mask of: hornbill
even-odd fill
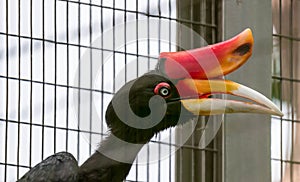
[[[106,111],[106,121],[110,131],[109,135],[100,145],[93,155],[89,158],[79,167],[76,160],[71,154],[64,152],[58,153],[49,157],[34,167],[22,177],[19,181],[121,181],[125,179],[136,156],[144,144],[150,141],[153,136],[159,132],[167,128],[182,124],[199,115],[210,115],[226,113],[246,112],[253,113],[262,113],[282,116],[281,111],[271,101],[261,94],[247,87],[232,81],[222,79],[222,76],[232,72],[241,66],[252,55],[253,39],[251,29],[247,29],[238,35],[226,41],[205,47],[191,50],[176,52],[164,52],[160,54],[158,63],[156,69],[151,71],[140,77],[127,83],[115,94]],[[249,102],[211,98],[209,96],[216,93],[220,94],[229,94],[248,99]]]

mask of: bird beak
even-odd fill
[[[253,42],[254,44],[252,33],[250,29],[246,29],[238,35],[226,41],[212,45],[201,48],[184,51],[176,52],[162,52],[159,57],[159,61],[157,66],[157,70],[171,79],[178,79],[191,77],[195,79],[201,79],[214,78],[228,74],[235,70],[245,63],[252,53]]]
[[[226,113],[260,113],[284,116],[278,108],[273,102],[263,95],[256,91],[243,85],[227,80],[220,79],[223,76],[232,72],[238,68],[248,60],[252,53],[252,48],[254,43],[252,33],[250,29],[247,29],[236,36],[226,41],[205,47],[191,50],[176,52],[164,52],[160,54],[157,70],[170,79],[176,81],[176,86],[181,98],[181,103],[187,110],[196,115],[212,115]],[[213,94],[228,94],[248,99],[249,102],[234,100],[219,99],[207,97]]]
[[[176,86],[181,97],[181,103],[187,110],[196,115],[212,115],[226,113],[255,113],[268,114],[280,116],[284,116],[275,104],[266,97],[260,93],[250,88],[232,81],[226,80],[206,80],[188,79],[184,79],[179,81]],[[231,100],[212,98],[208,98],[208,96],[216,93],[221,94],[228,94],[248,99],[249,102],[240,101],[236,100]]]

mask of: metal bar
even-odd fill
[[[103,39],[104,39],[103,34],[104,30],[103,25],[103,9],[101,6],[100,13],[101,22],[100,26],[101,40],[101,46],[102,48],[104,44]],[[101,119],[105,118],[104,117],[104,101],[103,103],[104,98],[104,94],[101,94]],[[104,51],[102,49],[101,54],[101,65],[104,65],[104,54],[103,56]],[[102,66],[101,69],[101,77],[104,78],[104,66]],[[102,121],[101,124],[101,133],[105,132],[103,131],[104,125],[104,121]],[[104,79],[102,79],[101,82],[101,89],[104,90]],[[101,4],[103,4],[103,0],[101,0]],[[101,141],[103,139],[102,135],[101,137]]]
[[[124,40],[125,44],[127,41],[127,10],[126,12],[127,8],[127,4],[125,1],[124,6],[124,23],[125,21],[124,26]],[[124,78],[125,76],[124,80],[125,78],[125,82],[126,84],[128,80],[127,79],[127,57],[128,56],[124,55],[125,70],[125,74]],[[126,44],[124,46],[124,52],[127,53],[127,44]]]
[[[278,120],[286,121],[289,122],[300,123],[300,120],[295,119],[281,118],[279,118],[274,116],[271,118]]]
[[[171,170],[172,166],[172,159],[171,154],[169,157],[169,181],[172,181],[172,168]],[[172,139],[171,138],[172,134],[172,130],[169,130],[169,153],[170,155],[172,151],[172,145],[171,147]]]
[[[81,98],[81,93],[80,91],[81,89],[78,90],[78,109],[77,113],[78,121],[78,127],[77,125],[79,132],[78,130],[77,137],[77,143],[78,141],[77,150],[77,159],[79,162],[80,156],[80,127],[81,121],[80,116],[80,112],[81,106],[80,108]],[[78,45],[82,44],[81,43],[81,19],[80,21],[81,15],[81,4],[78,4]],[[78,71],[79,69],[78,78],[78,83],[77,83],[79,88],[81,87],[81,81],[80,83],[81,77],[81,64],[80,60],[81,52],[81,47],[79,47],[78,50]]]
[[[90,103],[89,108],[90,106],[89,123],[89,130],[92,131],[93,125],[93,108],[92,110],[93,94],[91,90],[90,92]],[[92,6],[90,6],[89,9],[89,43],[91,47],[92,45],[92,39],[93,41],[92,32]],[[94,87],[93,86],[93,62],[92,49],[89,49],[90,59],[90,88]],[[89,150],[89,155],[91,155],[93,151],[92,150],[92,144],[91,146],[92,140],[92,135],[90,132],[89,137],[89,143],[90,141]],[[90,4],[91,2],[91,0],[90,0]]]
[[[190,175],[191,176],[189,181],[193,182],[196,180],[195,167],[194,169],[193,165],[198,165],[195,163],[199,162],[196,158],[195,160],[196,155],[194,150],[191,150],[189,156],[190,154],[191,161],[190,161],[192,165],[190,165],[190,173],[186,175]],[[190,0],[189,5],[188,3],[190,11],[188,16],[190,21],[194,21],[194,9],[199,10],[199,6],[197,9],[193,7],[195,6],[194,2],[194,0]],[[192,47],[196,46],[194,40],[192,36],[191,35],[190,37],[190,47]],[[195,135],[193,134],[191,137],[191,144],[195,144],[195,142],[197,139]],[[191,34],[192,35],[193,30],[196,30],[195,26],[192,24],[191,23],[190,28]],[[198,155],[205,154],[204,152],[199,152],[201,153],[197,153]],[[205,3],[205,1],[204,1],[200,3],[203,7],[203,3]],[[197,20],[201,22],[203,21],[202,18],[199,20]],[[200,9],[199,14],[202,12],[202,9]],[[201,176],[203,176],[203,173],[202,175],[199,169],[200,175]],[[200,26],[200,30],[197,31],[202,32]],[[183,181],[184,180],[187,178],[183,177]],[[200,160],[201,162],[202,158],[200,158]],[[183,160],[184,160],[184,158],[180,159]],[[195,0],[195,2],[197,2],[197,0]],[[205,169],[205,166],[204,168],[201,169]],[[204,173],[205,175],[205,170]]]
[[[139,51],[139,43],[138,39],[139,39],[138,23],[136,23],[136,50],[137,60],[139,59],[139,55],[138,57]],[[135,174],[136,172],[135,178],[137,182],[139,175],[138,176],[139,172],[138,163],[139,159],[137,156],[136,160],[135,169],[136,169]],[[139,70],[138,67],[139,69],[138,61],[136,61],[136,76],[137,78],[139,74]],[[138,12],[139,2],[139,0],[136,0],[136,12]],[[135,13],[135,18],[137,22],[139,18],[138,16],[140,15],[137,13]]]
[[[18,37],[18,73],[18,80],[19,78],[18,85],[18,133],[17,138],[18,136],[17,143],[18,141],[17,146],[17,179],[19,179],[20,167],[19,168],[20,162],[20,138],[21,140],[20,133],[21,129],[20,126],[21,126],[19,122],[20,122],[21,118],[21,82],[20,80],[21,76],[21,39],[22,38]],[[22,1],[18,0],[18,35],[21,35],[21,2]]]
[[[283,122],[281,117],[280,126],[280,153],[282,159],[283,157],[283,126]],[[282,33],[282,2],[283,1],[279,0],[279,31],[281,35]],[[279,41],[280,59],[280,75],[282,78],[282,67],[283,69],[282,60],[282,37],[279,37]],[[283,83],[281,79],[280,81],[280,85],[281,89],[280,94],[280,100],[282,100],[283,96],[282,87]],[[283,164],[282,160],[280,164],[281,166],[281,181],[283,178]],[[280,102],[280,108],[282,111],[282,102]]]
[[[150,148],[148,144],[147,147],[147,166],[146,164],[147,170],[147,175],[146,177],[147,181],[151,181],[149,180],[150,176],[150,165],[149,167],[150,161]],[[147,42],[147,54],[150,55],[150,42],[149,38],[150,34],[150,30],[149,26],[150,26],[149,20],[149,16],[147,16],[147,39],[148,37]],[[150,0],[147,0],[147,9],[146,11],[148,15],[150,11]],[[148,58],[147,61],[147,67],[149,71],[150,69],[150,58]]]
[[[169,181],[172,181],[172,157],[173,156],[169,155],[169,164],[168,162],[169,168]],[[169,51],[171,51],[171,40],[172,36],[171,25],[171,21],[169,21]],[[170,128],[169,133],[169,154],[171,154],[172,150],[172,145],[171,147],[172,139],[172,131]],[[168,16],[170,19],[172,11],[171,13],[172,8],[171,4],[171,0],[169,0],[168,3]]]
[[[32,83],[33,77],[33,57],[32,59],[33,51],[33,38],[32,40],[33,32],[33,15],[32,0],[30,0],[30,38],[31,36],[30,43],[30,78],[30,113],[30,125],[29,123],[30,128],[30,132],[29,151],[29,165],[31,168],[32,164],[32,137],[33,133],[32,128],[32,121],[33,103],[33,81]]]
[[[5,157],[4,162],[5,160],[4,173],[4,181],[8,180],[7,179],[7,174],[8,150],[8,118],[9,120],[8,116],[9,100],[9,78],[8,80],[9,72],[9,50],[8,52],[9,44],[8,35],[7,35],[6,36],[6,43],[5,41],[6,47],[6,77],[3,78],[6,78],[6,112],[5,119],[6,117],[5,124]],[[9,24],[9,19],[8,14],[9,16],[8,10],[9,12],[8,0],[6,0],[6,33],[8,34],[9,30],[8,28]]]
[[[113,92],[116,92],[115,88],[116,88],[115,82],[116,72],[116,58],[115,54],[116,54],[114,51],[112,56],[113,62]],[[113,7],[112,11],[113,9],[112,22],[112,26],[114,27],[116,26],[116,22],[115,7],[115,0],[113,0]],[[116,41],[115,36],[116,38],[115,28],[113,28],[113,50],[116,50]]]
[[[66,70],[67,78],[67,87],[68,87],[69,87],[70,81],[69,74],[70,70],[70,58],[69,41],[69,2],[67,2],[66,7],[66,36],[67,50],[66,54],[68,55],[66,56],[67,62],[67,72]],[[70,92],[69,94],[70,89],[69,88],[67,88],[66,99],[66,128],[69,128],[69,98]],[[69,132],[69,131],[70,130],[66,130],[66,151],[68,151]]]
[[[161,143],[159,143],[158,146],[158,169],[157,167],[158,172],[157,181],[160,182],[161,176]],[[161,50],[161,43],[160,39],[161,31],[161,19],[159,18],[158,34],[159,39],[158,40],[158,52],[162,51]],[[161,15],[161,0],[158,0],[158,13],[160,17]],[[158,133],[158,140],[161,141],[161,133]]]
[[[291,78],[287,78],[282,76],[272,76],[272,78],[277,80],[284,81],[288,81],[296,83],[294,82],[299,83],[300,83],[300,80],[298,79]]]
[[[299,166],[300,162],[300,161],[286,160],[281,159],[271,158],[271,160],[278,161],[286,163],[294,164],[298,164]]]
[[[57,133],[56,129],[57,123],[57,65],[57,44],[55,44],[54,49],[54,96],[53,101],[54,99],[54,127],[53,142],[54,147],[53,152],[56,153],[56,141]],[[54,41],[57,42],[57,13],[56,8],[57,10],[57,5],[56,0],[54,0]]]
[[[46,86],[45,81],[45,50],[46,44],[45,46],[45,41],[43,41],[42,52],[43,65],[42,82],[42,117],[42,140],[41,155],[41,159],[44,159],[44,155],[45,137],[45,127],[44,129],[45,121],[45,86]],[[42,3],[42,9],[43,7],[42,14],[42,39],[45,40],[45,0],[43,0]],[[20,80],[21,82],[21,79]]]
[[[30,170],[30,167],[28,166],[23,165],[19,165],[11,163],[3,162],[5,163],[1,162],[0,161],[0,165],[8,166],[15,167],[29,168]],[[6,174],[6,173],[5,172],[5,174]]]
[[[274,34],[273,35],[273,36],[283,38],[288,39],[292,41],[300,41],[300,38],[289,35],[285,35],[276,33]]]
[[[290,10],[289,19],[290,29],[289,33],[292,38],[293,36],[293,0],[290,0]],[[293,40],[289,40],[290,49],[289,53],[290,51],[290,78],[293,78],[293,56]],[[294,150],[294,132],[295,126],[294,128],[294,123],[292,120],[291,143],[291,147],[290,158],[291,162],[293,160]],[[290,96],[290,102],[292,106],[291,109],[292,119],[293,121],[295,117],[294,112],[293,102],[294,96],[294,87],[292,83],[291,85],[289,98]],[[290,180],[293,181],[293,164],[291,164],[290,167]]]

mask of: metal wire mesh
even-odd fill
[[[299,105],[299,68],[299,51],[300,31],[299,16],[300,5],[299,1],[287,0],[273,0],[273,46],[273,98],[281,107],[284,112],[285,116],[282,118],[273,117],[272,124],[272,175],[273,181],[300,181],[300,147],[299,142],[300,135],[299,112],[300,114]]]
[[[105,109],[113,95],[121,85],[130,80],[141,75],[155,66],[159,52],[164,51],[174,51],[178,48],[170,43],[154,42],[149,40],[139,40],[139,26],[135,32],[127,32],[126,28],[121,36],[116,33],[115,26],[132,21],[142,20],[149,21],[154,19],[183,23],[200,33],[210,43],[217,41],[217,16],[216,1],[196,0],[185,1],[188,6],[185,11],[178,12],[178,3],[174,0],[141,1],[109,0],[32,0],[28,1],[14,0],[2,0],[0,4],[0,66],[0,140],[0,181],[13,181],[19,178],[32,167],[47,157],[59,151],[67,151],[73,154],[80,164],[90,156],[101,139],[107,135],[107,129],[104,118]],[[175,181],[175,157],[171,152],[173,147],[177,147],[176,141],[170,137],[166,143],[162,138],[175,134],[175,129],[169,129],[151,140],[150,144],[145,147],[145,156],[138,156],[127,178],[130,181]],[[207,173],[205,181],[216,181],[217,172],[208,172],[216,168],[216,142],[201,155],[206,158],[210,153],[214,153],[207,162],[201,163],[202,167],[202,173]],[[187,143],[183,148],[193,151],[193,163],[200,160],[194,157],[199,154],[197,145]],[[126,42],[128,38],[132,33],[137,40],[122,47],[117,47],[116,41]],[[176,36],[176,30],[170,28],[159,31],[159,35],[167,31],[171,39]],[[100,71],[95,69],[97,64],[104,64],[103,59],[109,57]],[[111,37],[102,37],[109,31],[113,32]],[[168,156],[162,155],[162,150],[170,151]],[[152,30],[149,23],[147,29],[150,36]],[[157,147],[157,155],[149,152]],[[101,59],[95,59],[92,54],[98,54]],[[208,171],[203,171],[206,166],[213,166]],[[100,41],[97,45],[93,43],[98,37]],[[178,155],[180,160],[184,160],[184,155]],[[144,164],[140,164],[140,160],[146,160]],[[92,83],[94,79],[98,80],[97,84]],[[99,118],[92,117],[96,112]],[[197,174],[195,167],[192,175]],[[87,58],[82,63],[82,57]],[[191,15],[183,16],[186,12]],[[106,45],[112,42],[112,46]],[[97,108],[93,107],[96,102]],[[156,162],[151,161],[154,157]]]
[[[176,160],[176,177],[177,181],[221,181],[222,166],[221,145],[221,129],[215,140],[204,150],[200,150],[198,146],[208,118],[201,118],[193,123],[196,125],[193,135],[190,136],[185,145],[193,146],[193,148],[182,147],[177,151]],[[182,44],[187,44],[189,48],[193,48],[203,46],[207,43],[210,44],[217,42],[218,36],[220,19],[218,19],[219,13],[221,13],[221,9],[219,6],[220,1],[193,0],[189,1],[178,1],[177,5],[178,9],[178,16],[184,19],[188,19],[192,22],[199,22],[202,24],[196,23],[188,23],[184,22],[182,23],[198,33],[203,37],[205,37],[206,42],[197,42],[195,37],[191,36],[186,36],[180,35],[178,41]],[[177,140],[180,141],[182,136],[181,133],[185,133],[188,129],[184,127],[177,129]]]

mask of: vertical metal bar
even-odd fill
[[[169,181],[172,181],[172,154],[172,131],[170,128],[169,133]],[[171,39],[172,35],[171,32],[172,34],[171,27],[171,20],[169,20],[169,51],[171,51]],[[168,1],[168,6],[169,10],[168,13],[169,19],[171,18],[172,8],[171,4],[171,0]]]
[[[78,66],[79,70],[78,77],[78,110],[78,127],[77,140],[78,144],[77,149],[77,160],[79,160],[80,156],[80,127],[81,121],[80,116],[81,94],[81,81],[80,83],[81,77],[81,63],[80,59],[81,53],[81,20],[80,21],[81,15],[81,6],[82,5],[78,4],[78,46]]]
[[[54,50],[54,57],[55,61],[54,68],[54,139],[53,137],[54,143],[54,153],[56,153],[56,146],[57,128],[57,10],[57,5],[56,0],[54,0],[54,43],[55,41]]]
[[[172,166],[173,168],[172,163],[172,144],[171,146],[172,142],[172,137],[171,139],[172,134],[172,130],[170,128],[169,133],[169,181],[172,181]]]
[[[195,151],[193,149],[189,151],[191,152],[190,153],[191,163],[189,169],[190,167],[190,171],[188,175],[190,175],[190,181],[193,182],[195,181],[195,170],[193,166],[194,165],[196,165],[195,155]],[[194,0],[190,0],[188,8],[189,6],[190,10],[190,14],[188,16],[190,21],[193,22],[194,22],[194,14],[195,4]],[[190,27],[191,35],[192,35],[193,30],[196,29],[193,23],[192,23],[188,25]],[[191,48],[194,47],[194,41],[192,36],[189,37],[190,41],[190,46]],[[196,139],[194,134],[193,136],[192,134],[191,139],[191,144],[194,145]],[[203,154],[206,154],[202,152],[200,152]],[[201,12],[200,10],[199,13]],[[200,31],[199,29],[198,31]],[[204,167],[203,169],[205,169]],[[202,2],[201,3],[202,5]]]
[[[158,182],[160,182],[161,176],[161,145],[162,144],[158,143],[158,169],[157,167],[158,173],[158,177],[157,175],[158,179]],[[162,1],[158,0],[158,10],[159,20],[158,33],[158,37],[162,36],[161,35],[161,2]],[[162,51],[161,50],[161,42],[159,38],[158,40],[158,52]],[[158,141],[161,141],[161,135],[162,134],[158,133]]]
[[[127,33],[127,13],[126,9],[127,11],[127,5],[125,0],[124,5],[124,23],[125,21],[124,26],[124,43],[125,41],[124,49],[124,53],[125,69],[125,84],[127,81],[127,43],[126,45],[127,41],[127,35],[126,37]]]
[[[157,175],[158,179],[157,178],[158,182],[162,181],[160,180],[161,178],[161,145],[162,144],[158,143],[159,147],[158,145],[158,169],[157,167],[158,173],[158,177]],[[162,135],[158,134],[158,141],[161,141],[161,136]]]
[[[150,70],[150,56],[149,58],[150,52],[150,39],[149,41],[150,33],[150,27],[149,29],[150,23],[149,24],[150,20],[149,16],[147,16],[147,39],[148,37],[147,42],[147,52],[148,56],[147,54],[148,58],[147,65],[148,70]],[[147,0],[147,15],[150,15],[150,0]]]
[[[221,156],[220,158],[218,157],[220,154],[222,150],[222,145],[219,145],[221,140],[220,135],[220,133],[223,131],[220,129],[212,144],[212,147],[216,149],[218,149],[219,152],[213,153],[212,156],[212,179],[213,182],[221,181],[222,178],[220,178],[221,174],[219,172],[220,167],[222,163],[218,162],[221,161]],[[211,15],[210,13],[211,19],[211,23],[217,25],[218,23],[216,19],[218,17],[216,13],[218,8],[217,0],[212,0],[211,3]],[[212,43],[215,43],[217,39],[216,29],[211,29],[211,33]],[[221,118],[216,118],[219,120],[221,120]],[[220,13],[221,15],[221,10]]]
[[[217,4],[216,1],[218,0],[212,0],[211,3],[211,16],[210,14],[211,18],[211,23],[213,24],[217,24],[216,19],[217,16],[216,15]],[[215,43],[216,41],[216,29],[213,29],[212,27],[211,32],[212,42]]]
[[[116,22],[115,7],[115,0],[113,0],[113,15],[112,19],[113,23],[112,21],[113,29],[113,93],[117,92],[116,91],[115,88],[116,88],[115,84],[116,70],[116,58],[115,53],[116,55],[115,48],[116,50],[116,45],[115,40],[116,42],[115,35],[116,37],[115,28]]]
[[[221,147],[216,145],[216,143],[221,139],[216,135],[214,140],[206,147],[211,148],[213,148],[218,150],[219,151],[214,153],[210,151],[205,151],[203,158],[206,160],[204,161],[205,167],[205,178],[202,180],[214,182],[217,174],[217,166],[215,166],[216,162],[216,155],[221,152]],[[201,21],[203,21],[215,25],[217,21],[215,18],[216,18],[214,10],[215,9],[217,5],[213,3],[215,2],[214,1],[210,1],[204,0],[202,8],[204,13],[205,12],[206,12],[204,16],[201,16],[205,19]],[[203,35],[206,39],[207,43],[210,44],[215,43],[214,40],[216,40],[216,36],[213,32],[217,30],[217,28],[216,28],[205,26],[204,29]],[[222,117],[220,116],[213,116],[213,120],[215,123],[220,122],[222,121]],[[205,124],[208,124],[206,123],[211,121],[207,121],[206,120]],[[205,119],[208,120],[208,119],[209,118]]]
[[[138,12],[139,0],[136,0],[136,14],[135,16],[136,20],[134,21],[137,21],[136,26],[136,52],[137,56],[136,69],[136,77],[138,77],[139,63],[138,65],[139,53],[139,35],[138,31],[139,33],[138,28]],[[135,178],[137,182],[138,180],[138,176],[139,178],[138,174],[139,174],[138,164],[138,160],[139,160],[137,156],[136,161],[135,170],[136,168],[135,175],[136,173]]]
[[[291,136],[291,146],[290,161],[293,161],[294,145],[294,128],[295,130],[294,123],[295,118],[294,115],[294,108],[293,104],[294,94],[294,85],[292,81],[290,83],[291,87],[290,88],[290,98],[291,110],[292,118],[291,125],[292,123]],[[289,32],[289,36],[293,37],[293,0],[290,0],[290,8],[289,21],[290,27]],[[289,40],[290,50],[290,77],[292,80],[293,76],[293,39],[291,39]],[[293,163],[290,163],[290,180],[293,181]]]
[[[93,115],[92,107],[93,91],[91,90],[90,93],[90,113],[89,120],[90,122],[89,127],[90,125],[89,132],[89,143],[90,141],[89,150],[89,155],[93,154],[92,153],[92,144],[91,146],[92,140],[92,132],[93,124],[92,118],[93,120],[92,113]],[[91,48],[92,46],[92,13],[92,7],[90,4],[89,8],[89,44]],[[89,49],[90,57],[90,90],[91,88],[92,89],[93,73],[93,63],[92,48]],[[90,3],[93,1],[90,0]]]
[[[139,25],[140,24],[136,23],[136,40],[137,38],[136,43],[136,47],[137,61],[139,58],[139,32],[138,27],[139,29]],[[139,22],[138,21],[139,16],[138,12],[139,10],[138,8],[139,4],[139,0],[136,0],[136,12],[135,21]],[[136,63],[136,71],[137,69],[136,73],[136,77],[138,77],[139,74],[138,69],[139,71],[138,60]]]
[[[8,146],[8,121],[9,97],[9,78],[8,80],[9,74],[9,38],[8,33],[9,35],[9,28],[8,30],[9,23],[8,10],[9,12],[8,1],[9,0],[6,0],[6,110],[5,133],[5,158],[4,175],[4,181],[8,180],[7,179],[7,170]]]
[[[104,57],[104,52],[102,49],[101,56],[101,79],[102,77],[101,84],[101,88],[104,92],[104,59],[103,61]],[[100,45],[101,43],[101,48],[103,48],[103,37],[104,39],[103,34],[104,31],[103,26],[103,7],[101,7],[100,16],[101,23],[100,24],[101,40]],[[104,118],[104,93],[101,93],[101,119],[105,119]],[[104,129],[103,131],[104,123],[105,121],[102,120],[101,125],[101,139],[102,141],[103,137]],[[103,5],[103,0],[101,0],[101,5]]]
[[[280,172],[281,180],[283,180],[283,160],[282,162],[283,156],[283,121],[281,116],[280,121],[280,160]],[[282,36],[282,0],[279,0],[279,32]],[[283,69],[282,60],[282,38],[280,35],[279,39],[280,63],[280,76],[282,79],[282,67]],[[283,82],[284,81],[280,80],[280,89],[281,87],[280,96],[280,101],[281,99],[280,106],[281,111],[283,106],[282,104],[283,92],[282,85],[283,87]]]
[[[44,154],[45,136],[45,0],[43,0],[42,3],[42,37],[43,41],[42,50],[42,59],[43,64],[42,73],[42,140],[41,155],[41,159],[44,159]]]
[[[33,61],[32,57],[33,53],[33,11],[32,4],[33,6],[32,0],[30,0],[30,141],[29,158],[29,166],[32,167],[32,137],[33,133],[32,128],[33,128],[32,123],[33,101],[33,66]]]
[[[224,182],[241,181],[245,182],[252,181],[271,181],[271,167],[270,163],[271,145],[270,138],[271,134],[270,116],[262,115],[234,114],[236,115],[225,115],[224,130]],[[270,97],[271,89],[271,66],[270,61],[260,61],[263,60],[271,60],[272,52],[272,10],[271,1],[267,0],[254,0],[250,1],[224,1],[224,37],[227,39],[240,32],[245,28],[250,27],[253,31],[255,39],[253,54],[247,65],[239,69],[239,72],[231,73],[227,78],[244,84],[257,90]]]
[[[66,151],[68,151],[68,147],[69,133],[69,90],[70,92],[69,83],[69,74],[70,58],[69,41],[69,1],[67,1],[66,8],[66,33],[67,53],[66,51],[67,57],[67,72],[66,70],[67,77],[66,75],[67,81],[67,85],[66,102]]]
[[[19,65],[18,70],[18,133],[17,138],[18,136],[17,142],[18,140],[17,147],[17,179],[19,179],[20,165],[20,142],[21,136],[20,138],[21,125],[20,127],[21,115],[20,117],[21,113],[21,37],[20,39],[21,33],[21,2],[22,1],[18,0],[18,67]]]
[[[177,153],[175,157],[175,178],[176,182],[182,182],[182,159],[181,161],[183,154],[183,150],[181,146],[177,151]],[[182,1],[181,0],[177,0],[176,3],[176,7],[177,13],[176,17],[181,18],[182,14],[181,12],[181,8],[178,7],[182,7],[181,4]],[[180,33],[181,32],[177,31],[177,35],[176,36],[178,45],[176,45],[178,50],[179,47],[177,46],[180,45],[181,41],[180,37]],[[176,143],[178,139],[181,144],[182,142],[182,136],[176,134],[176,138],[175,141]],[[180,28],[178,27],[177,27],[178,29]]]
[[[150,20],[148,15],[147,18],[147,70],[150,70],[150,42],[149,38],[150,40],[150,30],[149,25],[150,27]],[[147,181],[149,181],[150,177],[150,165],[149,167],[150,159],[150,147],[148,143],[147,146]],[[150,13],[150,0],[147,0],[147,15],[151,14]]]

